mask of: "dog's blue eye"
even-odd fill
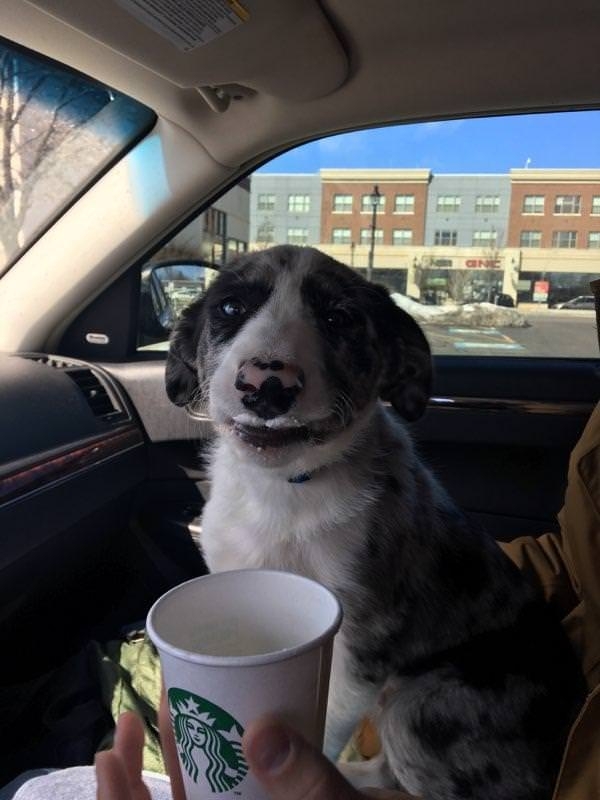
[[[227,298],[221,303],[220,308],[224,315],[231,317],[235,316],[239,316],[244,314],[246,310],[245,306],[238,300],[234,298]]]

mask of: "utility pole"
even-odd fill
[[[374,258],[375,237],[377,220],[377,211],[381,195],[378,188],[378,185],[375,185],[373,191],[370,196],[370,200],[372,208],[372,214],[371,237],[370,247],[368,259],[367,276],[367,280],[371,281],[372,277]]]

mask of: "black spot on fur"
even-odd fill
[[[386,479],[387,487],[390,492],[400,494],[400,484],[396,477],[391,474],[387,474]]]
[[[456,797],[466,800],[472,797],[474,788],[471,780],[463,773],[455,773],[451,775],[451,779]]]
[[[379,553],[380,549],[375,535],[370,532],[367,538],[367,553],[368,557],[372,559],[377,557]]]
[[[485,775],[488,781],[492,784],[497,784],[501,781],[502,777],[500,770],[495,764],[489,762],[485,768]]]
[[[491,600],[491,609],[493,613],[498,613],[502,611],[506,607],[509,602],[509,595],[507,591],[503,588],[499,588],[495,590]]]
[[[340,270],[338,264],[331,262],[328,266],[306,276],[301,284],[301,295],[305,306],[313,316],[323,344],[323,356],[326,370],[340,397],[351,398],[353,404],[358,410],[378,395],[378,374],[381,364],[379,345],[370,334],[362,296],[369,290],[369,285],[357,275],[348,274],[345,270]],[[348,403],[340,403],[342,409]]]
[[[242,277],[234,270],[223,272],[212,285],[205,296],[209,311],[210,331],[216,342],[224,342],[233,338],[245,323],[262,307],[269,297],[273,287],[271,282],[264,277],[253,277],[251,273]],[[231,316],[224,314],[221,307],[223,301],[230,298],[240,301],[246,311],[242,314]]]
[[[455,542],[451,539],[446,539],[438,545],[437,554],[437,565],[436,572],[441,585],[447,588],[449,596],[455,597],[465,595],[475,599],[480,595],[489,582],[489,570],[487,560],[482,552],[470,547],[464,547],[460,541]]]
[[[466,729],[464,724],[459,718],[441,714],[425,709],[418,719],[413,721],[413,732],[423,741],[436,752],[441,754],[458,741],[464,734]]]

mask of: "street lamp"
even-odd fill
[[[377,211],[381,196],[377,185],[375,185],[373,191],[369,196],[372,210],[371,240],[368,260],[367,275],[367,280],[371,281],[373,268],[374,256],[376,225]]]

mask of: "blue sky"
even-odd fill
[[[505,173],[512,168],[600,168],[600,111],[575,112],[433,122],[381,128],[333,136],[300,147],[275,159],[263,167],[259,172],[315,172],[322,168],[396,168],[425,167],[439,173]]]

